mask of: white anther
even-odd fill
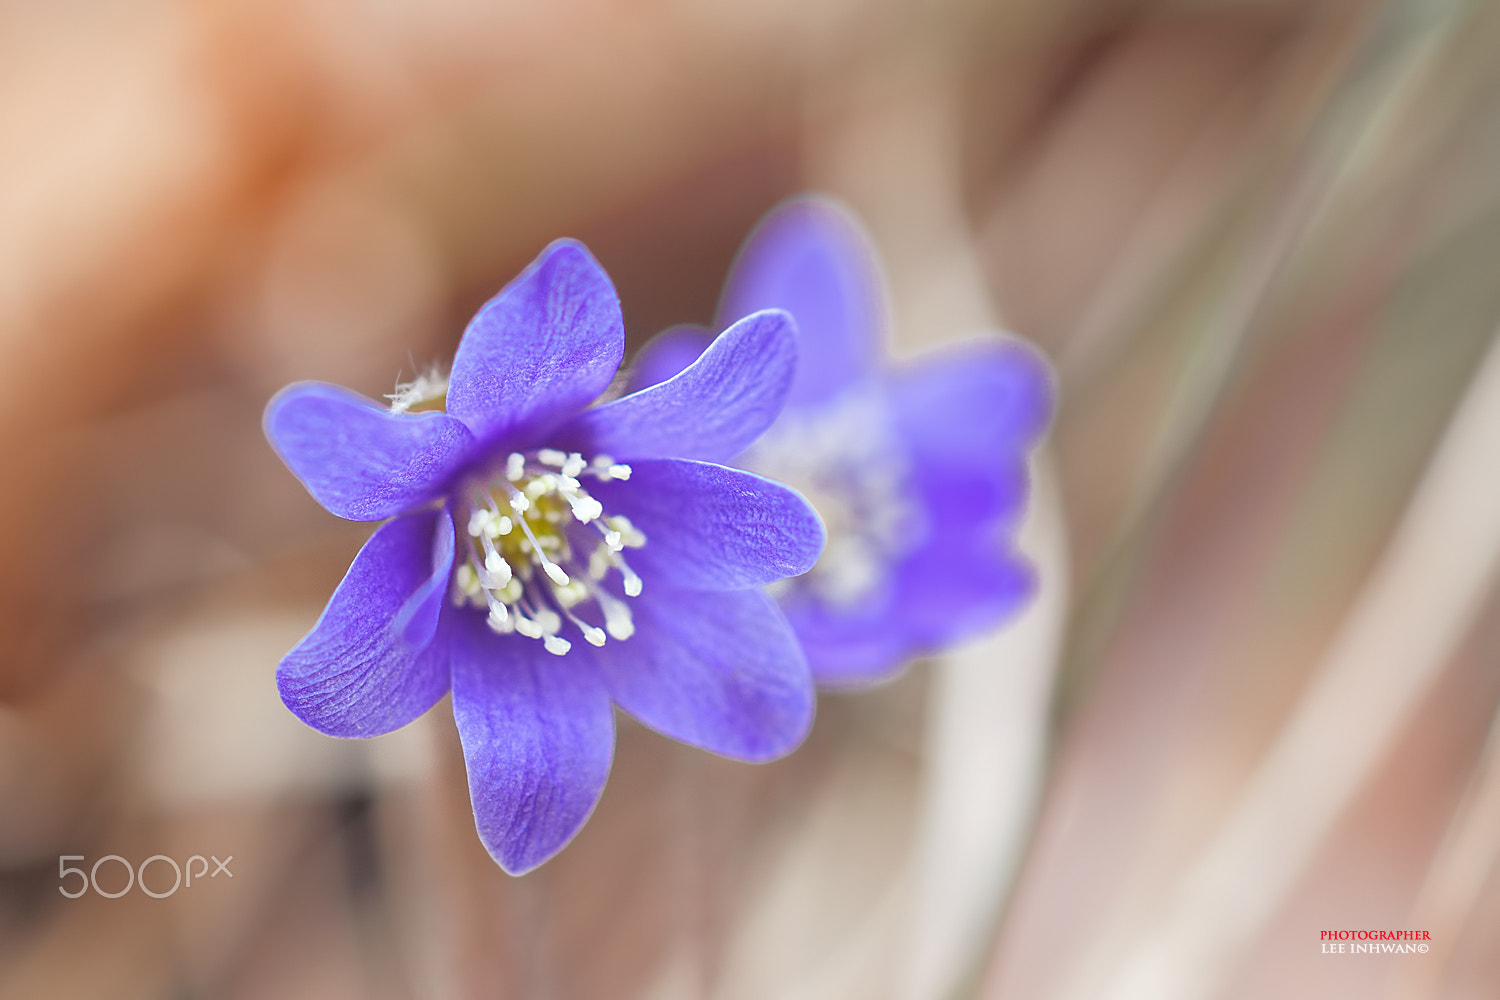
[[[492,551],[485,557],[485,568],[490,578],[490,589],[505,587],[511,580],[513,575],[512,569],[508,562],[496,551]]]
[[[600,479],[628,479],[632,469],[602,454],[587,462],[581,454],[543,448],[528,458],[517,452],[507,456],[504,477],[477,494],[466,525],[471,536],[468,560],[455,569],[456,603],[490,608],[486,624],[497,633],[515,633],[543,641],[546,649],[557,656],[566,653],[574,643],[558,634],[570,623],[589,644],[600,648],[612,637],[621,641],[635,633],[633,615],[618,591],[601,586],[612,570],[619,572],[624,595],[636,598],[643,590],[643,580],[624,563],[620,551],[645,544],[645,536],[624,516],[607,516],[604,505],[584,488],[577,477],[586,472]],[[602,539],[592,547],[568,533],[571,520],[594,525]],[[574,609],[593,603],[603,615],[602,626],[580,618]],[[502,548],[501,536],[511,536]]]
[[[498,604],[491,607],[490,613],[486,619],[487,626],[493,631],[499,634],[510,634],[516,630],[516,623],[503,605]]]
[[[633,616],[628,604],[601,590],[598,599],[605,615],[605,627],[611,637],[621,641],[628,639],[634,634]]]
[[[587,573],[592,580],[599,581],[604,579],[612,565],[609,555],[609,551],[606,546],[600,545],[590,555]]]
[[[577,499],[569,498],[573,515],[579,522],[587,523],[603,515],[604,508],[598,500],[588,495]]]
[[[573,607],[580,603],[589,599],[590,595],[590,588],[580,580],[572,580],[567,586],[555,588],[553,592],[554,596],[560,605],[565,609]]]
[[[618,537],[611,547],[624,547],[638,548],[644,546],[647,537],[624,515],[617,515],[604,519],[609,526]],[[606,542],[610,537],[606,535]]]

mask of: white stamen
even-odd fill
[[[607,628],[610,636],[620,641],[626,640],[633,636],[635,630],[629,610],[625,607],[623,616],[611,616],[607,622]]]
[[[645,544],[645,536],[624,515],[617,515],[604,519],[613,532],[606,534],[606,541],[617,550],[621,547],[639,548]]]
[[[604,613],[605,619],[605,627],[610,636],[623,642],[634,634],[633,616],[628,604],[602,590],[598,593],[598,601]]]
[[[626,595],[633,598],[637,597],[641,594],[643,587],[641,579],[632,571],[621,565],[621,569],[623,577],[623,588]]]
[[[586,584],[579,580],[572,580],[568,585],[554,588],[553,594],[559,604],[566,610],[586,601],[591,597],[591,589]]]
[[[529,458],[521,453],[508,454],[503,477],[476,491],[466,522],[470,556],[454,570],[454,600],[461,605],[490,606],[486,624],[498,634],[515,633],[542,641],[549,652],[563,656],[573,644],[559,633],[570,624],[592,646],[604,646],[610,637],[620,641],[635,634],[633,616],[625,601],[603,587],[612,570],[619,572],[623,593],[634,598],[642,592],[642,580],[624,562],[621,551],[645,544],[645,536],[623,516],[607,516],[603,504],[585,489],[578,477],[585,472],[599,479],[627,479],[631,469],[602,454],[587,462],[581,454],[543,448]],[[572,532],[574,522],[593,526],[602,540],[591,548]],[[603,627],[574,613],[592,604],[602,613]]]
[[[609,555],[609,550],[607,546],[602,546],[595,549],[590,555],[588,569],[588,575],[592,580],[599,581],[604,579],[612,565]]]
[[[587,523],[603,515],[604,509],[601,503],[593,497],[585,497],[577,499],[569,498],[574,517],[581,523]]]
[[[581,619],[565,606],[563,610],[566,617],[580,632],[589,643],[597,647],[604,646],[607,637],[603,630]]]
[[[492,551],[485,557],[485,568],[491,579],[491,589],[502,588],[511,581],[513,574],[512,569],[508,562],[496,551]]]

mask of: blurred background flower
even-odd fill
[[[794,487],[813,503],[827,528],[827,546],[809,573],[770,585],[808,656],[815,680],[827,687],[853,687],[888,680],[915,658],[948,649],[999,627],[1035,595],[1036,576],[1015,551],[1014,534],[1028,502],[1028,457],[1052,417],[1052,378],[1045,361],[1025,343],[986,331],[958,347],[898,368],[886,365],[886,296],[878,262],[859,221],[836,201],[814,194],[791,198],[768,213],[741,247],[719,303],[714,328],[727,330],[737,317],[759,308],[783,309],[796,318],[798,352],[795,381],[778,421],[736,460],[744,467]],[[633,382],[668,379],[716,339],[711,329],[679,323],[653,338],[636,354]]]
[[[1197,0],[555,4],[71,0],[0,7],[0,454],[0,995],[78,997],[1208,998],[1493,996],[1500,981],[1500,740],[1488,735],[1500,694],[1495,566],[1500,547],[1500,357],[1490,351],[1500,314],[1500,8],[1475,0]],[[863,694],[824,696],[810,742],[791,759],[757,769],[723,762],[622,723],[614,773],[595,818],[565,854],[519,881],[498,871],[474,838],[455,735],[440,711],[386,738],[346,744],[306,731],[277,701],[273,665],[313,621],[365,533],[324,515],[260,439],[261,406],[287,380],[326,378],[375,397],[452,351],[467,316],[556,235],[584,239],[620,288],[631,347],[673,322],[707,323],[736,246],[764,210],[807,187],[837,194],[864,218],[888,266],[897,351],[912,356],[980,329],[1003,326],[1036,342],[1057,364],[1059,405],[1020,542],[1042,581],[1037,600],[1008,628]],[[214,855],[236,872],[163,898],[58,895],[58,856]],[[1338,928],[1428,930],[1425,956],[1323,956],[1318,933]]]

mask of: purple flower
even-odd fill
[[[796,349],[793,325],[784,311],[758,311],[736,323],[691,365],[661,384],[591,407],[615,377],[624,345],[617,294],[607,276],[580,243],[560,240],[478,312],[463,335],[448,379],[430,374],[398,388],[388,409],[338,386],[304,382],[284,388],[267,406],[264,431],[283,460],[324,507],[345,519],[385,522],[364,545],[310,633],[283,660],[276,675],[283,700],[305,723],[331,736],[366,737],[392,731],[421,715],[450,689],[480,837],[502,867],[518,875],[558,852],[585,822],[606,784],[614,747],[614,704],[665,735],[728,757],[763,762],[795,749],[810,727],[814,704],[810,671],[786,620],[761,587],[814,565],[825,535],[816,513],[791,488],[717,463],[738,454],[772,423],[793,383]]]
[[[828,687],[861,684],[889,677],[913,656],[940,650],[993,627],[1015,613],[1035,592],[1034,573],[1015,549],[1015,536],[1028,492],[1027,455],[1040,439],[1052,411],[1052,382],[1039,353],[1016,340],[990,336],[897,368],[881,363],[887,323],[884,291],[870,242],[848,212],[827,199],[802,196],[774,210],[752,233],[733,267],[720,303],[718,322],[754,309],[783,308],[795,318],[800,342],[798,367],[785,408],[773,426],[736,463],[794,485],[812,501],[828,527],[828,548],[810,573],[772,587],[804,647],[817,680]],[[637,361],[633,385],[667,378],[719,343],[705,329],[683,326],[664,331],[646,345]]]

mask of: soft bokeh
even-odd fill
[[[1500,7],[1477,0],[1104,0],[486,3],[475,0],[72,0],[0,5],[0,997],[641,998],[648,1000],[1126,1000],[1491,997],[1500,991],[1500,605],[1500,352]],[[304,728],[277,701],[273,666],[313,621],[368,529],[327,516],[283,468],[261,438],[260,408],[287,380],[327,378],[376,396],[452,350],[469,314],[557,235],[584,239],[619,285],[632,348],[672,322],[707,322],[737,245],[763,211],[805,188],[833,192],[863,215],[888,267],[898,356],[999,327],[1037,342],[1056,363],[1061,408],[1040,458],[1023,543],[1044,577],[1037,603],[1009,628],[869,692],[825,696],[809,744],[773,766],[731,764],[622,723],[615,769],[596,817],[562,856],[519,881],[500,873],[475,838],[451,716],[441,707],[406,730],[368,742],[332,741]],[[58,857],[234,855],[233,872],[166,897],[59,896]],[[1427,930],[1426,955],[1323,955],[1323,930]]]

